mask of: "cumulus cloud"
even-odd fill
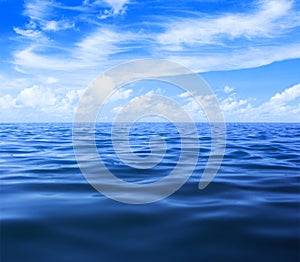
[[[184,92],[180,94],[177,96],[180,98],[186,98],[190,96],[191,94],[188,92]]]
[[[32,80],[27,78],[26,75],[24,78],[24,76],[16,78],[14,77],[10,77],[3,75],[0,74],[0,91],[3,91],[0,93],[10,92],[8,91],[15,90],[21,90],[23,86],[24,87],[28,87],[28,86],[32,85]]]
[[[291,87],[287,88],[283,91],[274,95],[267,101],[258,105],[255,105],[255,99],[251,98],[240,98],[236,93],[232,93],[233,89],[227,85],[224,89],[224,91],[227,96],[224,98],[218,97],[219,102],[226,121],[258,122],[269,121],[300,121],[300,83]],[[177,96],[184,100],[183,108],[197,121],[206,121],[205,116],[205,111],[210,106],[211,97],[197,97],[201,103],[202,107],[186,92]]]
[[[56,111],[73,114],[76,108],[76,106],[78,102],[84,91],[84,89],[78,89],[76,90],[70,90],[64,95],[66,96],[62,96],[59,101],[56,105],[55,111]]]
[[[278,93],[273,96],[267,101],[251,111],[254,118],[260,119],[264,119],[267,121],[276,121],[276,119],[282,121],[288,121],[292,119],[300,121],[300,103],[294,103],[300,96],[300,84],[298,84],[286,89],[282,93]]]
[[[113,16],[119,15],[123,15],[126,11],[126,4],[130,3],[129,2],[128,0],[104,0],[104,1],[107,5],[111,7],[111,9],[107,10],[109,9],[104,10],[104,11],[100,16],[100,17],[98,18],[103,19]]]
[[[132,94],[133,90],[131,89],[126,89],[122,88],[117,90],[116,90],[110,98],[109,100],[110,102],[114,102],[125,99],[128,99],[131,94]]]
[[[288,88],[281,93],[278,93],[271,97],[269,102],[267,103],[274,104],[285,104],[294,100],[300,96],[300,84],[298,84]]]
[[[204,121],[206,121],[208,116],[210,116],[210,117],[215,114],[214,113],[219,111],[219,109],[217,106],[215,98],[216,98],[214,94],[201,96],[192,96],[187,92],[180,94],[178,97],[185,99],[182,105],[183,109],[192,117],[193,121],[199,122]]]
[[[297,84],[282,91],[282,92],[275,94],[267,101],[258,105],[254,105],[253,100],[245,98],[240,98],[236,93],[229,93],[227,97],[218,99],[226,121],[250,121],[254,122],[259,121],[300,121],[300,84]],[[115,105],[111,110],[116,114],[121,114],[122,121],[129,121],[137,116],[153,114],[164,116],[168,116],[172,121],[186,121],[183,110],[195,121],[206,121],[205,111],[210,110],[214,110],[211,105],[215,97],[211,96],[196,97],[200,104],[192,97],[185,93],[180,94],[176,97],[180,100],[178,103],[168,97],[166,101],[163,96],[151,91],[143,95],[132,98],[125,106],[120,103]],[[49,116],[56,117],[61,120],[72,121],[74,111],[78,102],[84,91],[83,89],[67,90],[63,92],[54,91],[50,87],[33,85],[32,87],[22,89],[19,93],[14,96],[10,94],[6,94],[0,97],[0,106],[2,113],[7,112],[14,112],[14,110],[30,110],[32,116],[34,114],[38,115],[42,112],[46,112]],[[117,102],[123,99],[126,100],[133,94],[132,90],[119,89],[119,93],[115,93],[115,97],[112,101]],[[147,120],[162,121],[162,119],[149,118]],[[105,118],[105,121],[111,121],[112,119]],[[26,122],[32,119],[25,119]]]
[[[51,116],[58,115],[63,119],[65,114],[73,114],[76,105],[84,90],[83,89],[69,90],[64,93],[58,92],[57,89],[55,93],[51,88],[43,86],[34,85],[34,86],[27,88],[22,89],[16,96],[12,96],[11,94],[7,94],[1,97],[0,98],[0,107],[4,110],[8,110],[12,111],[16,109],[25,109],[29,110],[37,115],[41,112],[48,112]]]
[[[56,102],[56,98],[54,93],[48,88],[38,86],[34,85],[33,87],[29,88],[23,89],[17,97],[16,100],[16,104],[21,106],[34,107],[42,107],[54,105]]]
[[[233,94],[228,97],[221,102],[221,107],[224,112],[228,112],[233,113],[239,111],[239,113],[246,108],[248,108],[251,106],[247,100],[245,99],[238,99],[235,94]]]
[[[4,109],[8,109],[14,107],[16,103],[15,100],[10,94],[7,94],[1,97],[0,98],[0,108]]]
[[[234,88],[227,85],[224,87],[224,92],[227,94],[231,93],[234,89]]]
[[[224,113],[225,117],[227,121],[238,121],[253,122],[260,121],[258,122],[267,121],[300,121],[300,103],[296,101],[300,98],[300,83],[284,90],[282,93],[278,93],[273,96],[267,101],[259,105],[254,106],[249,99],[242,99],[238,98],[236,94],[231,94],[226,98],[221,101],[221,107]]]
[[[45,82],[48,84],[51,84],[59,82],[57,81],[59,80],[53,77],[47,77]]]
[[[148,92],[147,94],[133,98],[126,106],[119,107],[115,107],[114,110],[117,114],[116,121],[129,122],[136,121],[142,117],[148,121],[165,121],[167,118],[170,121],[181,122],[185,122],[190,120],[184,110],[182,106],[173,100],[169,98],[156,94],[152,92]]]
[[[225,98],[218,97],[220,107],[224,115],[226,121],[258,122],[269,121],[300,121],[300,84],[288,88],[281,92],[274,95],[264,103],[256,104],[255,99],[251,98],[242,98],[230,90],[230,93],[227,93]],[[154,92],[148,92],[147,94],[132,98],[126,106],[117,106],[113,108],[113,112],[117,114],[122,114],[121,118],[125,121],[128,120],[137,115],[150,114],[151,112],[155,112],[159,115],[168,115],[172,121],[185,121],[184,117],[180,117],[183,111],[179,111],[178,106],[158,98]],[[213,95],[192,97],[187,91],[176,96],[179,102],[180,110],[187,112],[193,121],[207,121],[207,113],[212,113],[217,109],[214,102],[215,96]],[[151,118],[150,121],[161,121],[161,119],[157,119]]]

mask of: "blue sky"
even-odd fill
[[[125,0],[56,1],[44,0],[0,0],[0,48],[0,121],[72,121],[77,103],[83,91],[93,79],[105,70],[122,63],[141,58],[161,58],[177,62],[199,73],[206,81],[215,93],[223,111],[227,121],[300,121],[300,1],[274,0],[237,1],[208,0],[180,1],[158,0],[151,1]],[[191,101],[177,90],[170,91],[164,84],[139,83],[135,86],[128,86],[118,91],[105,111],[105,120],[109,121],[122,105],[129,103],[136,97],[150,96],[155,93],[167,95],[179,101],[191,114],[196,115],[199,110]]]

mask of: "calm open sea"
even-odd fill
[[[0,124],[1,225],[1,261],[56,261],[238,261],[299,261],[300,235],[300,164],[300,124],[268,123],[227,123],[227,148],[223,162],[218,174],[211,184],[204,190],[198,190],[198,183],[209,153],[210,139],[208,125],[198,124],[201,148],[196,170],[185,185],[173,195],[159,202],[145,205],[128,205],[111,200],[96,191],[85,179],[81,173],[74,156],[72,144],[72,123],[29,123],[27,124]],[[144,171],[136,171],[120,163],[119,169],[110,142],[110,124],[98,124],[96,135],[98,146],[107,163],[113,165],[120,177],[125,180],[144,180],[151,174],[151,179],[165,175],[174,167],[180,152],[179,135],[171,124],[161,123],[152,124],[142,123],[134,128],[133,143],[149,139],[149,131],[166,136],[168,145],[166,158],[148,173]],[[139,153],[149,153],[148,147],[141,147]]]

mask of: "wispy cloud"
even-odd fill
[[[87,36],[81,41],[75,44],[76,47],[73,51],[73,56],[87,62],[88,61],[95,62],[103,60],[108,56],[126,50],[126,48],[122,47],[119,43],[125,42],[132,37],[125,33],[119,33],[113,30],[106,28],[101,27],[94,32]]]
[[[46,42],[48,40],[47,38],[41,31],[37,30],[30,29],[24,30],[17,27],[13,27],[13,29],[15,32],[17,34],[21,36],[31,40],[34,41],[39,41]]]
[[[158,35],[157,39],[164,49],[172,51],[180,50],[184,50],[186,45],[190,47],[209,44],[222,45],[228,41],[240,38],[248,39],[266,37],[268,38],[275,37],[284,32],[286,29],[298,26],[300,25],[299,19],[294,19],[291,15],[292,1],[288,0],[263,0],[265,1],[260,1],[257,10],[249,14],[227,14],[216,17],[183,18],[176,19],[173,22],[166,24],[166,31]]]
[[[46,50],[38,44],[32,44],[24,49],[14,53],[14,65],[21,66],[27,68],[45,69],[52,70],[74,70],[93,66],[109,64],[107,61],[109,56],[125,50],[127,49],[119,45],[120,41],[125,41],[130,36],[118,33],[107,28],[99,28],[94,32],[93,32],[63,51],[64,52],[64,56],[50,52],[46,48]]]
[[[247,68],[256,67],[269,64],[276,61],[280,61],[288,59],[300,58],[300,43],[282,43],[277,45],[261,45],[256,47],[251,45],[248,47],[232,49],[224,49],[211,52],[200,51],[196,54],[188,55],[184,52],[180,55],[173,55],[171,54],[166,57],[169,59],[175,61],[192,69],[198,72],[203,72],[215,70],[227,70]]]
[[[31,0],[26,3],[24,14],[30,17],[30,23],[23,29],[19,27],[13,28],[19,36],[29,38],[33,43],[14,51],[14,63],[20,71],[32,67],[53,70],[74,70],[102,64],[101,68],[112,65],[107,61],[112,61],[111,57],[119,62],[142,57],[159,57],[176,61],[196,71],[224,70],[259,66],[286,59],[300,58],[300,43],[293,41],[287,41],[269,42],[268,39],[278,39],[294,28],[300,26],[300,15],[293,8],[293,0],[263,0],[256,2],[251,12],[245,13],[228,13],[215,16],[210,16],[194,12],[198,18],[175,17],[167,18],[158,25],[154,17],[150,23],[154,23],[161,29],[148,33],[130,26],[130,24],[125,27],[121,24],[117,26],[99,21],[99,13],[106,11],[108,16],[115,16],[122,13],[130,3],[128,0],[84,1],[78,6],[66,6],[61,3],[48,0]],[[72,28],[76,29],[76,23],[82,19],[93,25],[87,34],[76,33],[76,37],[67,43],[52,39],[49,33]],[[53,16],[59,8],[74,11],[75,16],[66,18]],[[41,47],[42,42],[49,46]],[[53,52],[53,47],[60,52]],[[211,48],[217,44],[218,48]]]
[[[25,2],[25,7],[23,13],[26,17],[27,16],[33,20],[42,20],[47,19],[50,15],[51,17],[53,7],[52,6],[54,2],[50,0],[28,0],[26,1]]]
[[[29,17],[30,21],[25,26],[30,29],[35,29],[39,28],[43,31],[57,31],[69,29],[75,27],[75,22],[64,18],[56,18],[55,11],[54,13],[55,8],[60,7],[60,4],[54,1],[50,0],[27,0],[25,6],[24,10],[23,15]]]
[[[158,44],[160,45],[156,46],[157,53],[163,53],[165,57],[183,64],[197,71],[224,70],[255,67],[287,59],[300,57],[300,43],[294,40],[289,40],[292,31],[300,26],[300,13],[294,9],[294,1],[288,0],[262,0],[255,3],[254,10],[246,13],[228,13],[215,16],[209,16],[202,13],[195,18],[177,17],[168,19],[168,22],[162,24],[164,31],[156,35]],[[285,37],[285,41],[280,40]]]
[[[58,31],[73,28],[75,27],[75,23],[67,20],[57,20],[59,21],[53,20],[49,20],[51,21],[45,21],[42,25],[42,29],[46,31]]]

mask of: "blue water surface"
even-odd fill
[[[299,261],[300,233],[300,169],[300,123],[227,123],[227,147],[223,162],[218,174],[210,185],[202,191],[197,188],[210,151],[210,134],[208,125],[199,123],[198,128],[201,148],[196,170],[185,185],[173,195],[159,202],[143,205],[127,205],[107,198],[92,187],[85,179],[78,166],[73,152],[71,123],[12,123],[0,125],[1,224],[1,261],[73,261],[273,261]],[[166,156],[160,164],[150,170],[136,170],[123,164],[115,155],[110,139],[110,124],[103,123],[97,125],[95,136],[99,151],[106,165],[125,181],[141,183],[161,178],[167,175],[175,166],[180,154],[180,136],[173,125],[166,123],[140,123],[133,128],[131,134],[131,144],[141,156],[149,154],[149,148],[146,143],[151,135],[161,135],[167,142]]]

